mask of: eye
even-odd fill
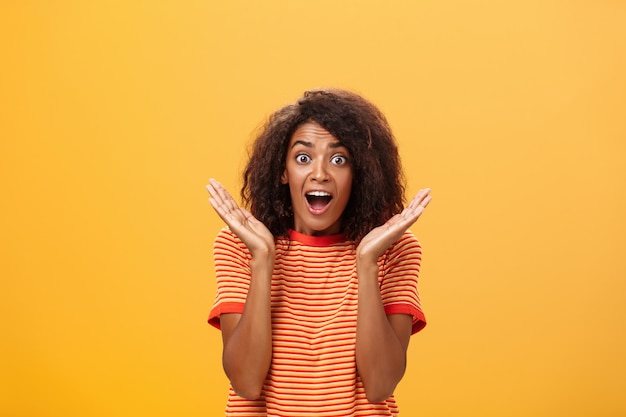
[[[342,155],[334,155],[331,160],[332,164],[337,165],[344,165],[348,163],[348,158]]]
[[[309,162],[310,162],[311,158],[306,154],[299,154],[297,155],[296,156],[296,161],[301,164],[305,164]]]

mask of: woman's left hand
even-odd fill
[[[430,189],[426,189],[420,190],[406,208],[400,213],[395,215],[384,224],[371,230],[362,240],[358,246],[356,251],[357,255],[357,261],[363,261],[376,263],[378,259],[393,243],[397,241],[408,228],[416,222],[431,200]]]

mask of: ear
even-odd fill
[[[289,181],[288,178],[287,170],[285,169],[283,172],[282,176],[281,174],[281,184],[286,185],[284,184],[288,184]]]

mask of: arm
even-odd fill
[[[397,384],[403,376],[406,366],[406,353],[411,332],[412,316],[401,314],[387,316],[384,310],[378,280],[378,259],[390,245],[394,243],[419,217],[430,201],[429,190],[427,189],[419,192],[403,212],[393,217],[385,224],[373,230],[364,237],[357,249],[357,274],[359,282],[356,346],[356,357],[357,367],[365,388],[367,398],[371,402],[380,402],[391,396]]]
[[[387,316],[384,310],[377,278],[378,269],[376,265],[367,267],[359,266],[357,261],[357,273],[359,278],[356,351],[357,367],[365,388],[367,398],[371,402],[381,402],[391,396],[397,384],[403,376],[406,366],[406,352],[408,347],[412,324],[412,316],[401,314]]]
[[[256,399],[260,396],[271,361],[272,349],[271,319],[270,302],[271,278],[273,263],[273,256],[270,263],[264,260],[257,261],[253,258],[251,262],[251,279],[243,314],[223,314],[220,318],[220,325],[222,330],[223,348],[223,368],[234,390],[239,396],[249,399]]]
[[[245,210],[239,207],[225,189],[217,181],[211,180],[207,188],[211,195],[210,202],[217,213],[237,236],[242,240],[252,255],[250,262],[251,276],[243,314],[223,314],[220,318],[223,343],[223,368],[233,388],[238,395],[248,399],[255,399],[259,397],[271,362],[272,350],[271,315],[270,303],[271,291],[271,279],[274,263],[275,246],[273,236],[265,226]]]

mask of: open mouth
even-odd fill
[[[313,210],[317,211],[321,210],[327,206],[331,202],[332,197],[329,193],[321,191],[315,191],[306,193],[306,198],[309,205]]]

